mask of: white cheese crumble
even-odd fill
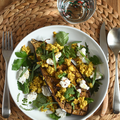
[[[42,86],[42,91],[43,95],[47,96],[51,96],[51,94],[47,86]]]
[[[62,118],[66,117],[66,112],[64,111],[60,108],[58,108],[57,110],[56,108],[56,113],[55,114],[60,117]]]
[[[46,61],[47,64],[52,65],[54,64],[53,60],[50,58],[49,57]]]
[[[62,54],[61,52],[57,52],[55,55],[56,62],[58,62],[58,61]],[[49,57],[46,61],[47,64],[50,65],[54,65],[54,63],[52,59],[50,58]]]
[[[61,82],[60,80],[60,84],[63,88],[67,88],[69,86],[70,82],[70,80],[66,77],[62,77]]]
[[[89,90],[89,87],[87,85],[85,80],[81,80],[80,83],[80,85],[79,86],[84,89]]]
[[[56,61],[57,63],[62,54],[61,52],[57,52],[55,55]]]
[[[77,89],[78,92],[81,93],[81,89]]]
[[[81,59],[83,63],[87,63],[88,62],[84,59],[86,58],[84,57],[79,53],[82,52],[86,57],[86,49],[84,48],[80,49],[82,50],[77,51],[77,56]]]
[[[27,95],[27,98],[28,102],[31,102],[37,98],[37,93],[35,92],[31,92],[31,93]]]
[[[101,79],[103,77],[99,74],[101,73],[97,71],[96,73],[96,77],[95,80]],[[89,77],[92,78],[93,78],[95,73],[93,71],[93,74]]]
[[[27,69],[26,71],[20,78],[20,76],[24,70],[26,68],[24,67],[18,71],[18,81],[23,84],[25,84],[23,83],[27,81],[25,80],[29,78],[29,71]]]

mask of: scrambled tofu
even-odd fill
[[[75,49],[77,47],[77,43],[75,43],[71,45],[72,49]]]
[[[53,44],[47,44],[46,49],[46,50],[51,51],[54,49],[55,54],[57,51],[58,53],[60,49],[61,51],[64,47],[65,46],[61,46],[56,42]]]
[[[50,66],[48,66],[47,71],[51,76],[54,74],[55,70],[55,68]]]
[[[35,92],[40,93],[42,92],[42,88],[40,88],[44,85],[46,85],[45,81],[41,80],[43,79],[38,76],[37,77],[35,76],[33,80],[30,84],[30,87],[29,87],[31,91],[31,92]]]
[[[74,99],[73,103],[76,105],[78,104],[80,107],[82,109],[89,104],[87,102],[85,99],[85,97],[79,97],[78,99]]]
[[[65,65],[66,63],[68,67],[69,66],[72,64],[71,61],[72,58],[68,58],[70,59],[65,59]]]
[[[80,65],[79,69],[81,73],[82,74],[87,76],[85,77],[90,77],[91,76],[94,69],[92,62],[91,62],[87,65],[83,63]]]
[[[22,46],[21,50],[27,52],[25,53],[29,54],[31,50],[30,49],[28,45],[26,48],[25,44],[24,46]]]

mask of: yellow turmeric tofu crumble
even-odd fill
[[[85,45],[81,44],[81,41],[73,41],[73,43],[68,44],[69,34],[63,31],[57,32],[53,30],[53,37],[55,38],[55,42],[53,44],[47,43],[47,40],[42,41],[38,41],[34,39],[30,41],[34,48],[35,52],[32,53],[30,47],[23,45],[19,53],[18,51],[16,54],[17,57],[21,57],[21,60],[18,60],[13,63],[12,68],[14,70],[18,70],[18,89],[22,91],[27,96],[23,98],[21,108],[27,110],[31,110],[31,109],[27,109],[22,106],[24,105],[31,106],[32,104],[32,109],[37,109],[43,112],[52,111],[49,115],[50,118],[57,119],[64,117],[68,114],[71,114],[83,116],[86,115],[89,109],[89,104],[94,101],[91,96],[98,91],[101,84],[100,80],[103,78],[103,74],[99,70],[97,66],[102,63],[100,58],[95,55],[90,56],[90,51],[86,42]]]

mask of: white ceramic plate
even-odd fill
[[[68,116],[63,119],[68,120],[78,120],[85,119],[92,115],[98,108],[101,104],[104,99],[106,93],[108,88],[109,80],[109,74],[107,61],[103,52],[100,46],[89,36],[85,33],[79,30],[72,27],[57,25],[53,25],[55,26],[50,26],[41,28],[34,31],[25,37],[17,46],[14,50],[10,59],[8,67],[8,83],[11,95],[17,106],[27,115],[31,118],[35,120],[50,120],[50,118],[43,112],[41,112],[36,109],[37,110],[28,111],[24,110],[19,107],[19,105],[21,105],[21,100],[22,100],[24,96],[22,92],[19,90],[18,89],[16,76],[17,72],[12,70],[12,65],[15,58],[16,60],[15,52],[21,51],[20,50],[22,45],[28,45],[28,41],[29,41],[33,38],[39,40],[44,40],[48,38],[50,38],[50,41],[47,42],[52,43],[54,42],[53,33],[53,31],[59,32],[60,31],[64,31],[68,33],[69,33],[69,40],[68,42],[78,41],[82,41],[83,46],[85,43],[86,42],[89,46],[91,56],[92,55],[96,55],[101,58],[102,62],[103,62],[99,67],[100,72],[103,73],[104,77],[104,78],[101,82],[103,83],[100,88],[98,92],[93,96],[91,97],[95,100],[94,101],[90,106],[90,108],[88,114],[84,116],[78,116],[74,115]],[[17,96],[19,92],[20,94],[20,100],[18,103],[17,100]]]

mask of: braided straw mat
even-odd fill
[[[99,43],[99,39],[100,27],[103,21],[105,21],[107,33],[111,28],[115,27],[119,27],[120,25],[120,17],[117,12],[114,11],[112,7],[107,4],[104,0],[97,0],[97,6],[96,11],[93,16],[87,21],[83,23],[73,25],[68,23],[61,18],[58,12],[57,7],[57,2],[54,0],[19,0],[12,3],[8,6],[1,12],[0,13],[0,120],[6,120],[8,119],[3,118],[1,114],[3,90],[5,75],[5,63],[2,54],[1,50],[2,34],[3,31],[12,31],[13,33],[14,47],[27,35],[34,30],[40,28],[44,26],[55,25],[65,25],[74,27],[83,31],[89,35],[95,40]],[[109,58],[110,82],[108,92],[109,97],[108,108],[106,113],[104,116],[100,116],[101,108],[101,107],[94,113],[95,114],[86,120],[119,120],[120,118],[120,114],[113,114],[112,111],[112,106],[113,88],[115,76],[115,58],[113,54],[109,48]],[[18,109],[11,97],[11,110],[12,112],[8,120],[32,120],[22,112]],[[119,69],[120,67],[120,61],[119,63]]]

